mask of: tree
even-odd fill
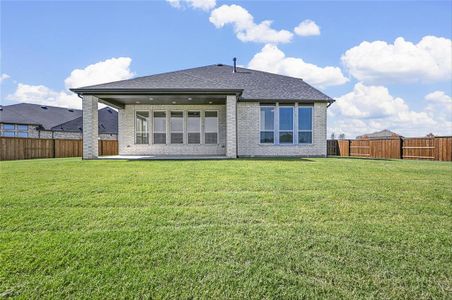
[[[342,133],[339,135],[339,139],[343,140],[344,138],[345,140],[345,135],[346,134]]]
[[[334,131],[331,135],[330,139],[333,140],[335,140],[335,135]]]

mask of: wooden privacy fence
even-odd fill
[[[48,139],[26,138],[4,137],[0,137],[0,160],[15,160],[39,158],[52,158],[75,157],[81,157],[83,152],[83,145],[82,140],[62,139]],[[118,144],[117,140],[99,140],[99,155],[118,155]]]
[[[421,138],[401,138],[379,139],[342,140],[328,140],[327,147],[327,151],[328,155],[337,156],[363,157],[372,158],[401,159],[420,159],[446,161],[452,161],[452,135],[445,137]]]

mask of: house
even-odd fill
[[[38,138],[77,139],[82,139],[83,120],[82,115],[82,110],[25,103],[4,106],[0,106],[0,136],[9,137]],[[108,107],[101,109],[98,113],[99,117],[98,130],[100,139],[117,140],[117,121],[118,123],[117,111]]]
[[[97,141],[98,131],[96,110],[100,102],[118,109],[118,139],[120,155],[138,155],[171,156],[184,155],[225,156],[229,158],[260,156],[326,156],[327,108],[334,100],[305,82],[301,79],[227,65],[217,64],[207,66],[72,89],[71,90],[83,98],[83,114],[84,136],[83,155],[84,159],[93,159],[97,157]]]
[[[357,138],[355,139],[384,139],[397,138],[401,138],[402,136],[389,130],[385,129],[380,131],[363,135],[355,137]]]

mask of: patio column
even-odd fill
[[[84,95],[82,100],[83,118],[83,159],[96,159],[98,156],[98,100],[95,96]]]
[[[226,101],[226,156],[229,158],[237,158],[237,98],[234,94],[233,96],[227,96]]]

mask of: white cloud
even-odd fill
[[[401,37],[397,38],[393,44],[389,44],[384,41],[363,42],[359,45],[347,50],[342,57],[342,62],[356,79],[365,82],[427,82],[449,80],[452,78],[452,41],[446,38],[431,36],[425,36],[416,44],[405,40]]]
[[[10,78],[10,76],[8,74],[4,73],[0,75],[0,83],[1,83],[6,80]]]
[[[113,58],[89,65],[83,69],[76,69],[72,71],[69,77],[65,79],[65,84],[66,88],[72,88],[85,86],[120,80],[128,79],[135,75],[130,70],[130,66],[132,59],[128,57],[120,57],[118,58]]]
[[[329,110],[329,115],[334,117],[333,125],[329,129],[330,132],[341,133],[346,133],[349,138],[359,135],[385,129],[389,129],[403,135],[410,136],[423,136],[431,132],[435,134],[452,134],[452,121],[450,116],[439,111],[428,107],[421,111],[412,111],[404,99],[391,95],[386,87],[382,86],[368,86],[360,82],[356,84],[351,92],[337,98],[337,100]]]
[[[46,105],[66,107],[73,108],[81,108],[81,99],[77,97],[77,95],[63,91],[58,92],[51,89],[43,85],[31,85],[19,83],[14,93],[7,96],[7,100],[12,100],[20,102],[39,104]]]
[[[166,0],[170,5],[176,8],[182,8],[185,6],[189,6],[196,9],[200,9],[205,11],[209,11],[215,7],[216,5],[216,0]]]
[[[212,23],[218,28],[221,28],[228,24],[232,24],[235,32],[238,39],[244,42],[276,43],[289,43],[292,39],[293,35],[290,31],[284,30],[276,30],[271,27],[272,21],[266,20],[257,25],[254,21],[254,17],[244,8],[238,5],[233,4],[231,5],[224,5],[212,11],[209,20]]]
[[[341,72],[340,68],[330,66],[324,67],[320,67],[316,65],[304,62],[302,58],[286,57],[284,53],[276,45],[267,44],[262,48],[260,52],[254,55],[248,65],[249,68],[259,70],[296,77],[300,78],[313,85],[318,87],[322,87],[345,84],[348,80]]]
[[[71,72],[70,76],[64,80],[66,88],[74,87],[78,87],[119,80],[128,79],[135,75],[129,70],[132,59],[124,56],[119,58],[113,58],[90,65],[82,69],[76,69]],[[75,94],[66,90],[56,91],[43,85],[32,85],[19,83],[14,93],[7,96],[8,100],[31,103],[72,108],[81,108],[81,99]]]
[[[425,100],[426,100],[428,104],[426,110],[429,114],[434,115],[436,119],[444,120],[444,124],[441,126],[445,127],[445,131],[448,126],[448,131],[444,132],[444,134],[452,134],[452,98],[446,94],[442,91],[435,91],[430,93],[425,96]]]
[[[425,97],[426,100],[432,102],[432,103],[447,106],[449,106],[449,109],[451,109],[450,107],[452,104],[452,98],[446,94],[442,91],[434,91],[434,92],[427,94]]]
[[[298,25],[298,26],[294,28],[294,31],[297,35],[302,36],[313,36],[320,35],[320,27],[313,21],[308,19],[303,21]]]

